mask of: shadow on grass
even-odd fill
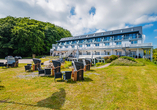
[[[0,86],[0,90],[4,89],[5,87],[4,86]]]
[[[15,102],[6,100],[0,100],[0,103],[7,103],[16,104],[29,106],[40,107],[48,108],[53,109],[59,109],[64,105],[65,101],[66,94],[64,88],[60,88],[60,91],[58,92],[53,93],[52,96],[49,97],[38,102],[37,101],[37,105],[27,104]]]
[[[0,90],[4,89],[5,87],[0,85]],[[0,80],[0,82],[1,82],[1,81]]]
[[[67,82],[67,83],[72,84],[76,84],[78,82],[76,81],[71,80],[73,79],[69,79]]]
[[[20,68],[18,67],[2,67],[2,69],[6,69],[15,68]]]
[[[87,72],[95,72],[95,70],[90,70]]]
[[[84,82],[88,82],[93,81],[92,79],[88,77],[84,77]]]

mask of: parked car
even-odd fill
[[[15,58],[19,59],[23,59],[22,58],[21,56],[15,56]]]

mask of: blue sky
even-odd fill
[[[73,36],[105,31],[125,28],[137,26],[143,26],[143,35],[146,36],[145,39],[145,43],[149,43],[152,42],[154,46],[154,48],[157,48],[157,0],[76,0],[78,1],[70,0],[0,0],[0,18],[3,18],[7,16],[20,17],[29,17],[32,19],[36,19],[41,21],[48,22],[52,23],[67,29],[71,32]]]

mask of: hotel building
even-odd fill
[[[59,55],[62,57],[75,56],[76,54],[77,48],[79,51],[79,58],[92,58],[108,56],[113,55],[127,56],[139,58],[140,57],[144,57],[152,59],[152,47],[153,49],[152,43],[144,43],[144,39],[142,31],[142,26],[138,26],[140,27],[136,27],[121,29],[104,32],[97,33],[85,35],[76,36],[63,38],[58,41],[57,40],[57,44],[52,44],[52,49],[50,49],[50,51],[51,55],[56,56],[54,55]]]

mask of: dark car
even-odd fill
[[[15,56],[15,58],[19,59],[23,59],[22,58],[21,56]]]

